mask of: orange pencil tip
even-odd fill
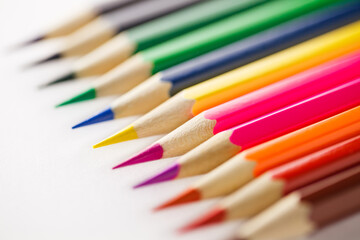
[[[190,188],[185,191],[181,193],[181,194],[159,206],[155,208],[154,207],[154,211],[162,210],[162,209],[177,205],[188,203],[200,200],[201,198],[201,194],[198,190],[193,188]]]
[[[206,214],[188,225],[178,230],[182,233],[184,233],[195,229],[201,227],[212,224],[219,223],[224,221],[226,217],[226,210],[220,207],[216,207]]]

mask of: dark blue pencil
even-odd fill
[[[246,64],[320,35],[360,19],[360,1],[354,0],[340,3],[332,6],[298,18],[248,38],[183,63],[168,69],[157,74],[119,98],[111,104],[111,107],[88,119],[74,126],[76,128],[117,118],[146,113],[162,103],[180,91],[186,88]]]

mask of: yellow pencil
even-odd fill
[[[351,24],[280,52],[229,72],[184,90],[169,100],[142,117],[124,129],[95,145],[94,148],[100,147],[124,141],[155,135],[168,133],[198,114],[205,110],[281,80],[292,75],[341,56],[360,48],[360,21]]]

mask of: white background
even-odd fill
[[[177,229],[207,210],[216,200],[205,201],[156,213],[151,212],[153,207],[186,188],[196,177],[134,190],[131,186],[168,165],[171,159],[148,163],[112,171],[111,167],[152,143],[158,137],[123,143],[100,149],[94,150],[90,147],[95,143],[130,123],[134,118],[128,118],[82,128],[77,130],[71,130],[71,126],[105,107],[114,98],[106,98],[56,109],[53,106],[87,87],[93,79],[86,79],[72,83],[63,84],[40,91],[36,88],[40,83],[45,82],[60,74],[70,66],[71,60],[57,62],[26,70],[19,67],[58,48],[61,41],[50,41],[10,54],[8,46],[33,35],[73,10],[75,5],[80,5],[87,0],[63,0],[59,1],[41,0],[0,0],[0,79],[1,83],[0,104],[0,240],[65,240],[99,240],[140,239],[153,240],[184,239],[205,240],[230,239],[235,229],[242,223],[236,222],[199,230],[185,235],[175,234]],[[360,214],[350,218],[320,232],[308,239],[317,240],[351,240],[360,239]]]

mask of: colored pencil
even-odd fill
[[[163,158],[174,157],[182,155],[189,151],[216,134],[276,110],[325,91],[360,77],[360,51],[356,52],[326,63],[273,84],[205,111],[187,122],[153,144],[144,151],[152,156],[147,156],[142,152],[137,154],[148,160],[155,160]],[[161,149],[161,154],[155,156],[151,154],[153,149]]]
[[[72,13],[71,16],[68,16],[68,19],[63,19],[64,21],[55,26],[44,33],[32,39],[27,41],[20,44],[19,47],[26,46],[38,42],[42,40],[54,38],[61,37],[68,35],[79,29],[88,23],[96,18],[101,18],[102,15],[109,13],[116,10],[127,6],[140,1],[145,1],[143,0],[113,0],[111,1],[106,1],[93,6],[89,6],[81,9],[81,11],[77,11],[76,14]]]
[[[210,172],[179,194],[184,199],[188,199],[188,201],[196,201],[204,199],[227,195],[238,189],[248,182],[269,170],[294,160],[345,140],[356,136],[360,134],[360,106],[359,106],[334,116],[306,127],[248,149],[242,152]],[[191,162],[183,161],[178,161],[163,172],[136,185],[135,188],[166,181],[197,175],[205,172],[202,167]],[[187,196],[196,194],[199,198],[188,198]]]
[[[196,3],[203,0],[183,0],[179,1],[157,0],[147,0],[145,1],[141,1],[120,9],[104,14],[101,18],[97,18],[70,35],[64,40],[63,49],[42,60],[35,62],[33,65],[39,64],[64,57],[69,57],[82,55],[88,53],[108,40],[118,33],[127,29],[178,10]]]
[[[95,83],[93,87],[58,105],[61,106],[80,101],[88,100],[97,97],[125,93],[154,74],[165,69],[185,61],[252,35],[294,18],[316,10],[339,0],[311,0],[295,1],[280,0],[269,2],[219,21],[153,47],[142,51],[101,77]]]
[[[308,235],[319,229],[321,229],[350,215],[360,211],[360,173],[360,165],[346,170],[300,189],[281,200],[243,225],[237,232],[238,239],[247,240],[286,239]]]
[[[360,164],[360,135],[319,151],[269,171],[227,197],[224,198],[202,217],[190,224],[184,227],[183,230],[189,230],[206,225],[214,223],[219,223],[228,220],[251,217],[260,212],[284,196],[300,188],[308,185],[323,178],[330,176],[340,171],[356,165]]]
[[[204,170],[208,171],[214,168],[243,150],[280,136],[341,112],[356,106],[360,103],[359,93],[360,89],[360,77],[337,87],[275,111],[244,123],[234,128],[219,133],[183,156],[187,161],[196,162],[197,165],[203,166]],[[161,156],[163,151],[161,147],[156,145],[120,164],[115,168],[151,161]]]
[[[160,134],[168,133],[198,114],[205,110],[276,82],[310,68],[351,52],[360,48],[360,21],[357,22],[295,46],[239,68],[214,78],[186,89],[137,120],[124,129],[95,145],[94,148],[129,140]]]
[[[73,80],[77,77],[84,77],[103,74],[124,61],[136,52],[143,50],[162,42],[209,24],[215,22],[239,12],[244,11],[265,1],[266,0],[252,0],[232,1],[212,0],[197,4],[194,6],[181,10],[129,29],[119,34],[92,52],[79,59],[74,65],[74,68],[68,73],[48,84],[49,85],[64,81]]]
[[[117,99],[106,109],[73,127],[74,128],[85,126],[92,124],[132,115],[144,114],[157,106],[185,88],[256,60],[325,33],[336,28],[354,21],[360,17],[360,3],[352,1],[345,4],[339,4],[323,9],[288,22],[235,43],[170,68],[155,75]]]

